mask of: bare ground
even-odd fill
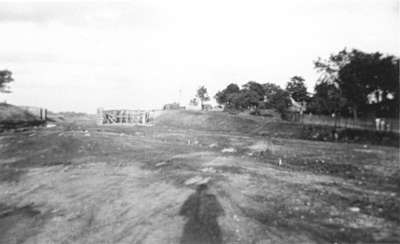
[[[162,126],[146,127],[99,127],[87,122],[82,124],[62,123],[53,128],[38,128],[17,132],[7,132],[0,134],[0,243],[400,243],[400,170],[398,148],[310,141],[256,136],[237,133],[182,129]]]

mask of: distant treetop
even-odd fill
[[[0,70],[0,92],[7,93],[11,92],[8,85],[10,83],[15,80],[12,77],[12,72],[8,70]]]

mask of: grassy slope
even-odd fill
[[[27,111],[20,108],[20,107],[8,104],[0,103],[0,129],[5,129],[14,128],[22,126],[37,125],[42,123],[39,118],[35,116]]]
[[[275,119],[269,118],[245,115],[233,115],[223,112],[216,112],[188,111],[182,110],[180,111],[167,111],[163,113],[155,119],[155,124],[159,125],[185,129],[202,130],[217,131],[230,132],[247,133],[252,132],[262,127],[266,123]]]
[[[33,115],[25,110],[24,110],[19,107],[13,105],[2,103],[0,103],[0,123],[9,122],[22,122],[34,121],[38,119]]]
[[[246,114],[240,114],[234,115],[224,112],[209,112],[180,110],[181,111],[166,111],[155,118],[155,125],[184,129],[208,131],[228,132],[238,134],[242,133],[261,136],[277,137],[282,138],[302,139],[320,141],[335,141],[332,132],[335,128],[327,126],[307,125],[298,123],[283,121],[275,117],[269,117],[253,116]],[[394,133],[386,133],[353,129],[338,129],[339,138],[336,140],[339,142],[349,142],[390,146],[399,147],[399,135]]]

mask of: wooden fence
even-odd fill
[[[138,110],[105,110],[101,108],[99,108],[97,112],[97,124],[102,125],[107,125],[105,124],[112,125],[112,124],[117,125],[127,124],[134,125],[148,125],[148,124],[150,120],[150,114],[148,111]]]
[[[398,133],[400,133],[399,119],[387,118],[356,119],[350,118],[337,117],[333,117],[321,115],[317,115],[305,114],[301,115],[297,113],[294,113],[286,117],[291,121],[305,124],[322,125],[335,127],[340,128],[344,128],[359,129],[375,131],[388,131]]]

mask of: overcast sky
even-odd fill
[[[181,0],[135,0],[127,2],[116,1],[22,2],[1,2],[0,15],[1,44],[0,49],[0,69],[12,70],[15,81],[11,84],[12,94],[0,94],[0,101],[5,100],[12,104],[39,106],[55,111],[81,111],[94,113],[98,107],[111,108],[160,108],[163,104],[180,100],[187,103],[200,85],[205,85],[212,96],[231,82],[241,85],[251,80],[261,83],[272,82],[283,86],[294,75],[304,76],[311,92],[318,77],[312,62],[319,57],[326,58],[344,48],[356,48],[367,52],[378,51],[388,54],[400,55],[400,38],[399,0],[343,0],[265,1],[203,0],[199,1]]]

